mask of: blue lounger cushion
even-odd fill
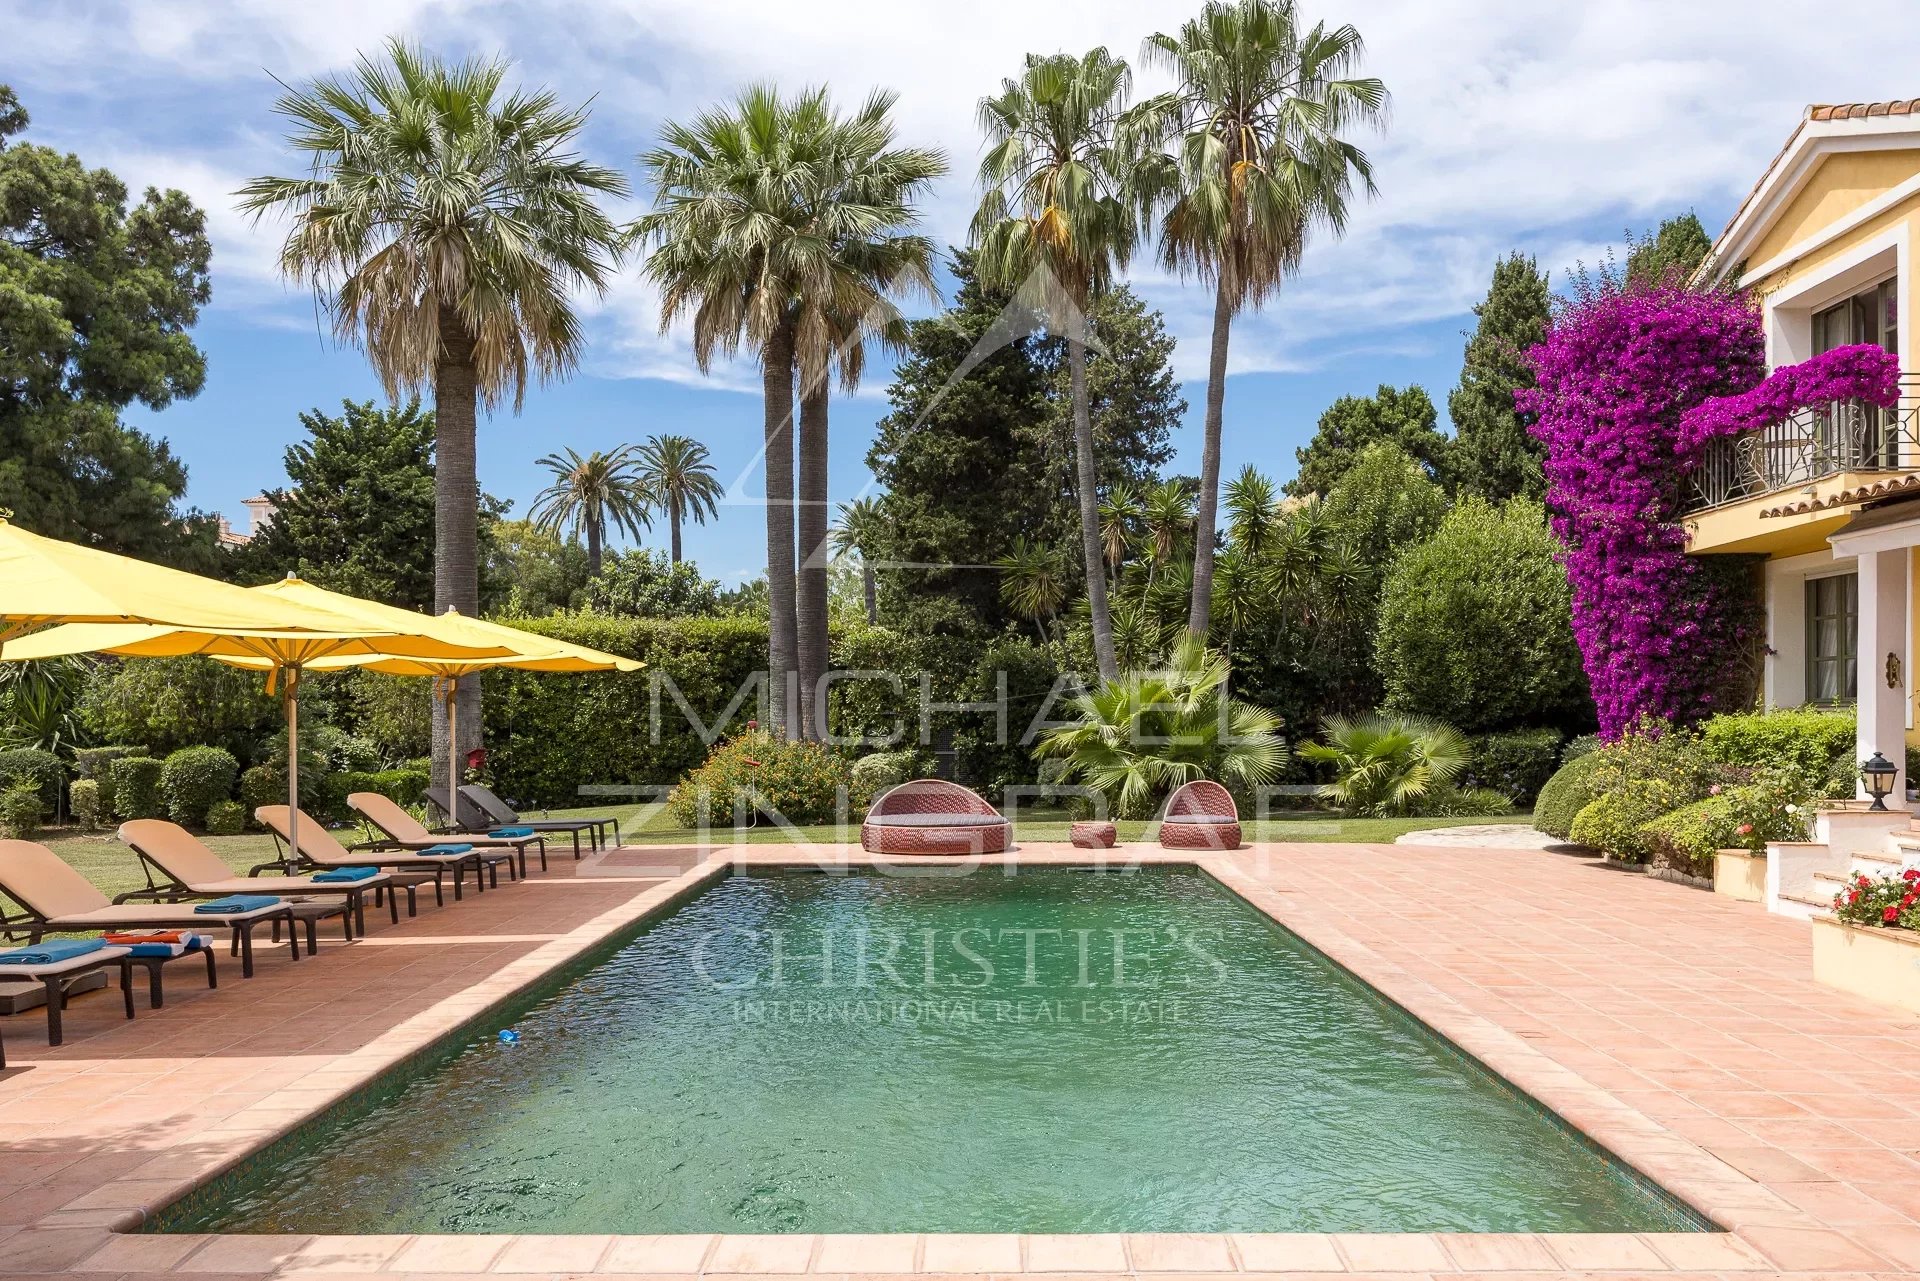
[[[220,915],[242,914],[279,905],[282,900],[276,896],[254,895],[241,895],[229,896],[197,904],[194,909],[196,914]]]
[[[474,847],[468,843],[446,843],[429,847],[418,851],[422,855],[456,855],[470,853]]]
[[[496,838],[515,839],[535,836],[534,828],[514,825],[500,827],[489,831],[488,836]]]
[[[336,868],[316,873],[310,879],[316,883],[343,883],[360,881],[379,875],[379,869],[370,865]]]
[[[53,965],[99,950],[105,946],[102,940],[96,939],[54,940],[0,952],[0,965]]]

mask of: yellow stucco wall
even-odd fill
[[[1747,254],[1747,263],[1757,268],[1904,182],[1920,174],[1920,151],[1868,151],[1830,155],[1822,161],[1802,189],[1777,216],[1772,225]]]

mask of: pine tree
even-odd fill
[[[1683,283],[1711,254],[1712,241],[1695,212],[1690,212],[1664,220],[1650,238],[1633,244],[1626,265],[1628,280],[1641,284]]]
[[[1285,485],[1288,493],[1298,497],[1329,494],[1368,446],[1383,443],[1397,447],[1420,464],[1430,478],[1440,479],[1448,464],[1449,440],[1437,430],[1437,410],[1425,389],[1416,384],[1400,389],[1381,383],[1372,397],[1340,396],[1321,416],[1309,445],[1296,449],[1297,475]]]
[[[1515,408],[1514,390],[1534,385],[1526,350],[1543,339],[1549,312],[1548,281],[1533,258],[1515,252],[1496,262],[1487,298],[1473,310],[1479,321],[1466,346],[1460,383],[1449,395],[1448,408],[1456,433],[1450,459],[1450,478],[1457,490],[1499,502],[1518,495],[1540,501],[1545,489],[1541,466],[1544,448],[1528,434],[1528,418]]]

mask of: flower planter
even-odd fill
[[[1893,1005],[1920,1015],[1920,932],[1905,929],[1853,926],[1828,917],[1815,917],[1812,922],[1814,976],[1819,983],[1871,1000]]]
[[[1765,853],[1740,848],[1718,850],[1715,856],[1712,888],[1715,893],[1741,902],[1765,902],[1766,892],[1767,858]]]

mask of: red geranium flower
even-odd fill
[[[1899,908],[1894,906],[1888,906],[1883,911],[1883,921],[1886,923],[1892,923],[1897,920],[1899,913]]]

